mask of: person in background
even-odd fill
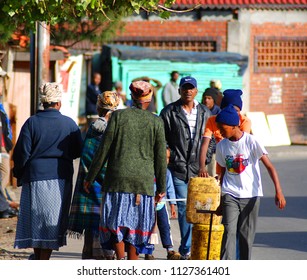
[[[179,253],[174,250],[172,237],[170,224],[168,212],[166,205],[166,200],[164,196],[161,201],[161,202],[157,203],[156,208],[156,213],[157,225],[159,230],[161,241],[163,246],[167,251],[167,260],[178,260],[182,257]],[[169,169],[167,169],[166,186],[166,198],[170,200],[169,202],[170,208],[171,218],[176,218],[176,212],[175,207],[176,203],[176,199],[174,186],[171,173]],[[155,260],[154,256],[151,254],[145,254],[145,260]],[[167,164],[169,161],[170,153],[167,148]]]
[[[88,85],[86,95],[86,114],[88,126],[94,121],[98,118],[97,112],[96,109],[97,96],[102,93],[101,92],[100,87],[99,88],[101,81],[101,76],[99,73],[95,72],[92,77],[92,82]]]
[[[99,117],[96,121],[91,124],[88,130],[84,142],[79,167],[79,171],[73,197],[73,200],[70,212],[68,229],[71,236],[84,234],[84,243],[82,253],[82,259],[112,259],[115,251],[109,250],[103,250],[100,245],[99,236],[100,209],[102,204],[103,194],[102,187],[106,169],[105,165],[100,171],[92,185],[90,193],[86,193],[83,188],[83,183],[94,156],[98,148],[112,112],[116,110],[120,100],[117,93],[114,91],[106,91],[98,95],[96,107]]]
[[[81,133],[76,123],[70,118],[60,113],[62,93],[62,89],[60,85],[56,83],[45,83],[40,88],[40,97],[44,110],[38,110],[36,114],[27,119],[22,127],[14,149],[13,156],[14,165],[13,173],[17,180],[17,184],[22,187],[20,202],[20,211],[18,220],[14,248],[34,248],[34,255],[30,255],[30,259],[43,260],[49,260],[53,250],[59,250],[59,247],[66,245],[66,234],[68,223],[68,217],[72,194],[73,160],[81,156],[82,141]]]
[[[107,161],[107,167],[103,185],[105,192],[100,225],[100,240],[103,249],[114,249],[118,260],[125,260],[127,250],[128,260],[134,260],[138,259],[139,254],[143,254],[144,250],[149,244],[149,239],[155,223],[155,202],[159,202],[165,194],[166,186],[166,156],[165,149],[166,145],[163,124],[160,118],[146,110],[151,101],[153,93],[152,85],[143,81],[131,82],[129,89],[134,103],[132,107],[113,112],[101,142],[90,167],[84,183],[85,192],[90,192],[92,183]],[[153,184],[154,178],[156,178],[156,193]]]
[[[217,100],[218,96],[218,91],[214,88],[207,88],[204,92],[202,96],[202,104],[204,104],[211,111],[212,115],[216,115],[221,111],[220,107],[216,105]],[[210,162],[207,161],[206,163],[209,175],[213,177],[217,176],[216,175],[216,162],[215,157],[216,145],[216,141],[214,136],[212,136],[210,142],[211,142],[212,150],[212,157]]]
[[[217,144],[223,139],[223,138],[217,126],[216,121],[216,115],[209,117],[203,136],[200,152],[200,161],[199,165],[200,167],[199,171],[198,176],[203,177],[208,177],[209,175],[214,176],[218,176],[220,173],[220,169],[217,163],[216,168],[216,174],[212,174],[208,173],[206,166],[207,157],[207,153],[211,138],[214,137]],[[231,104],[235,107],[239,116],[240,122],[239,126],[242,131],[249,133],[251,133],[251,123],[250,119],[243,115],[241,112],[243,104],[241,97],[243,93],[240,89],[228,89],[223,92],[223,98],[221,104],[221,109],[222,109]]]
[[[210,83],[210,88],[212,88],[218,91],[218,97],[216,101],[216,105],[219,106],[221,106],[222,96],[223,98],[222,89],[222,84],[220,80],[211,80]]]
[[[16,217],[18,215],[18,211],[10,206],[8,201],[7,201],[6,197],[3,192],[2,188],[0,188],[0,219],[4,219]]]
[[[199,158],[202,135],[207,121],[211,114],[210,110],[204,105],[199,103],[195,98],[198,92],[196,79],[187,75],[180,80],[179,89],[180,99],[170,104],[163,108],[160,114],[164,124],[167,147],[170,151],[170,158],[168,166],[172,174],[176,197],[178,199],[187,199],[188,183],[190,178],[198,175],[199,165]],[[182,259],[190,259],[192,230],[192,224],[189,224],[186,219],[186,201],[177,201],[178,219],[180,229],[181,239],[179,250]]]
[[[236,109],[230,104],[221,111],[216,117],[217,125],[224,139],[217,144],[216,153],[216,159],[221,167],[221,191],[222,195],[221,202],[218,212],[223,215],[222,222],[224,226],[224,231],[222,240],[221,257],[222,260],[235,260],[239,254],[239,260],[247,260],[251,259],[252,248],[255,235],[260,202],[260,198],[263,194],[259,161],[263,163],[266,168],[275,187],[275,204],[280,209],[284,209],[286,202],[280,183],[277,172],[275,168],[268,157],[268,153],[265,148],[253,135],[243,132],[240,128],[240,119]],[[237,243],[239,247],[237,251]]]
[[[126,94],[123,90],[122,82],[120,81],[118,81],[114,83],[114,87],[119,99],[119,104],[117,108],[120,109],[126,108],[127,99]]]
[[[143,81],[147,82],[151,84],[153,88],[153,94],[152,99],[147,109],[149,111],[156,114],[157,112],[157,93],[160,88],[162,88],[162,84],[159,80],[145,76],[143,77],[141,77],[133,79],[132,82],[139,81]],[[151,83],[153,82],[154,84]]]
[[[178,92],[179,87],[177,81],[179,77],[179,72],[177,71],[172,71],[170,75],[171,75],[171,79],[170,80],[164,87],[162,95],[163,99],[163,103],[164,107],[169,104],[176,101],[180,98],[180,96]]]
[[[13,198],[9,195],[7,187],[9,186],[10,180],[10,172],[11,168],[10,163],[10,152],[13,148],[12,137],[12,132],[9,118],[2,103],[0,103],[0,129],[1,145],[0,162],[1,182],[2,192],[8,202],[10,207],[16,209],[16,214],[18,211],[19,203],[13,200]]]
[[[216,104],[218,97],[218,92],[216,89],[212,88],[208,88],[203,92],[202,99],[202,104],[203,104],[211,111],[212,115],[217,115],[221,110],[219,106],[217,105]]]

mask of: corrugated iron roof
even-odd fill
[[[188,8],[192,7],[196,5],[201,5],[202,8],[240,8],[244,7],[249,8],[255,7],[256,8],[296,8],[307,9],[307,0],[178,0],[174,3],[173,7],[180,9],[183,8]]]

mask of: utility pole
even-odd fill
[[[49,75],[50,53],[50,48],[49,50],[50,42],[50,26],[43,22],[36,22],[36,32],[31,32],[30,51],[30,59],[31,81],[31,115],[35,114],[40,107],[39,94],[39,86],[44,83],[49,81]]]

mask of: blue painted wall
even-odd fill
[[[242,76],[239,75],[239,67],[237,64],[221,63],[201,63],[175,62],[164,60],[150,60],[146,59],[140,60],[122,60],[117,57],[113,56],[111,57],[112,65],[112,78],[113,82],[120,80],[123,84],[123,90],[126,92],[128,100],[130,97],[129,85],[134,78],[145,76],[151,77],[159,80],[164,86],[169,80],[171,71],[175,70],[181,73],[180,77],[190,75],[197,79],[199,91],[196,100],[201,101],[202,94],[209,85],[210,80],[217,79],[221,81],[223,87],[222,90],[229,88],[242,89]],[[163,107],[162,98],[162,88],[158,92],[158,114]]]

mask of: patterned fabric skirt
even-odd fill
[[[141,195],[140,204],[138,205],[135,204],[136,199],[136,195],[131,193],[105,193],[104,204],[103,202],[101,220],[99,229],[100,233],[100,239],[102,247],[106,249],[113,249],[113,244],[121,241],[132,244],[136,249],[138,254],[144,253],[149,254],[153,252],[147,249],[154,247],[149,245],[149,239],[154,226],[155,218],[155,214],[154,197],[151,196]]]
[[[68,226],[68,237],[77,238],[84,238],[84,244],[82,254],[82,259],[101,259],[105,257],[113,256],[113,251],[102,249],[100,244],[99,229],[101,206],[103,194],[101,185],[96,180],[92,185],[89,193],[84,192],[83,184],[86,174],[85,169],[81,162],[80,162],[78,174],[73,196],[72,204],[70,210]],[[103,175],[105,171],[105,166],[102,171]],[[85,144],[84,149],[87,148]]]
[[[101,205],[103,194],[101,187],[97,182],[93,183],[91,188],[90,193],[86,193],[83,188],[83,184],[76,184],[69,216],[69,223],[68,225],[69,235],[72,236],[76,235],[78,237],[82,235],[86,229],[91,230],[94,234],[99,232],[98,231],[100,221],[100,217]]]
[[[56,179],[52,180],[37,181],[23,184],[20,202],[20,210],[17,225],[14,248],[37,248],[57,250],[66,244],[66,234],[68,222],[68,216],[72,192],[72,182],[65,180],[60,180]]]

